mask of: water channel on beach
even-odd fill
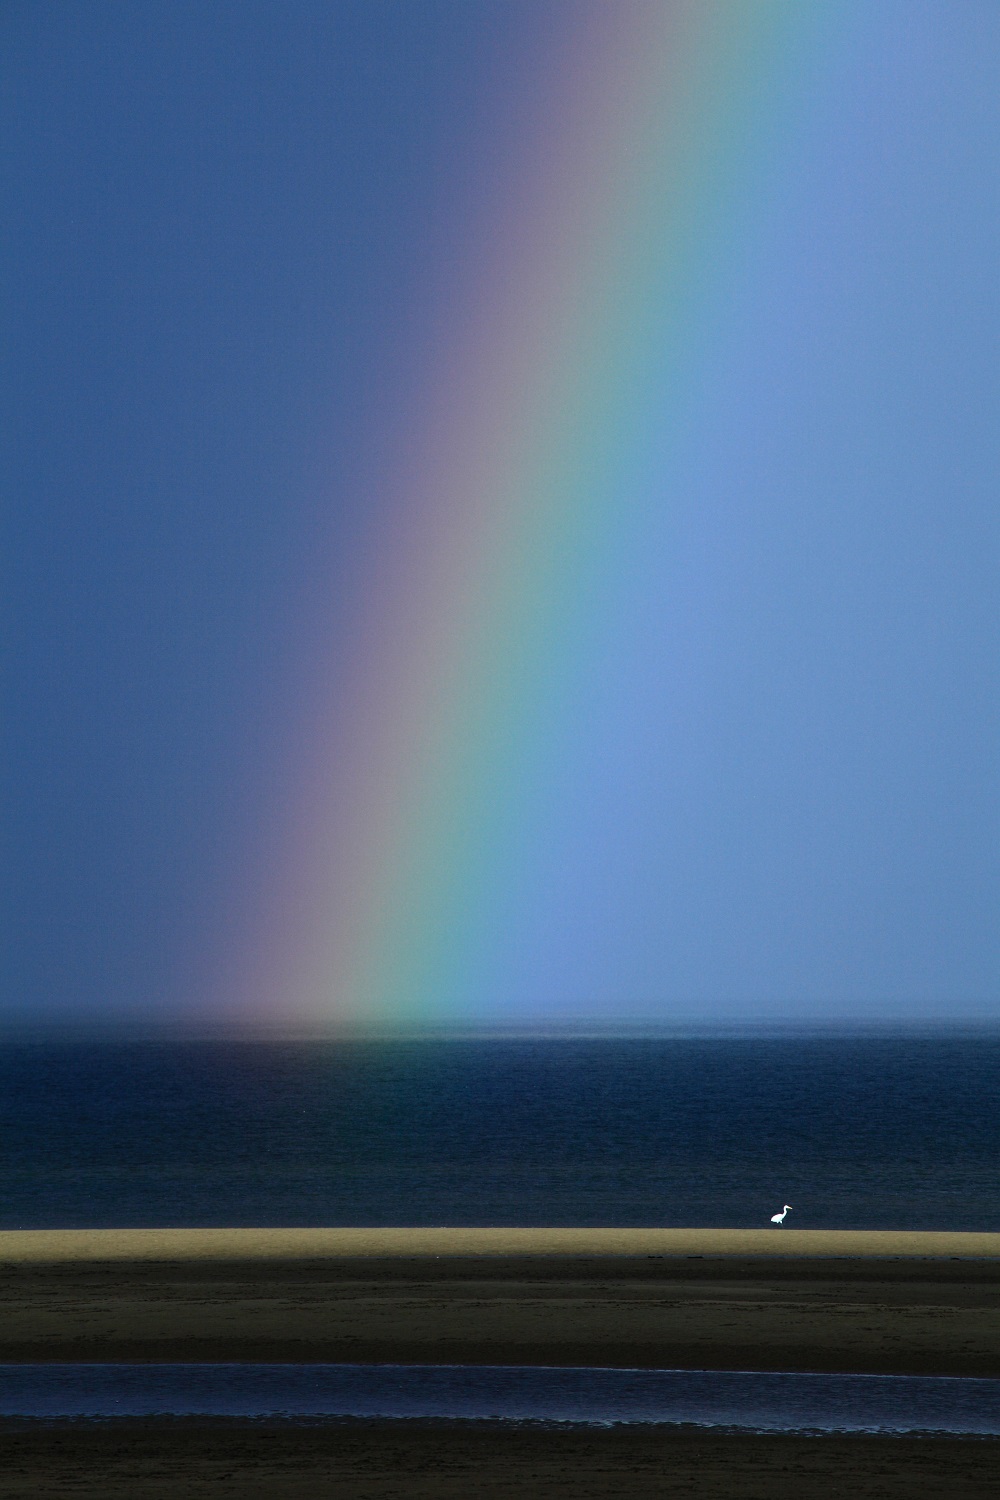
[[[342,1419],[481,1420],[607,1425],[617,1423],[680,1425],[753,1432],[947,1434],[981,1437],[1000,1436],[1000,1379],[903,1376],[598,1368],[312,1364],[78,1364],[0,1364],[0,1413],[2,1417],[91,1420],[169,1416],[218,1416],[227,1418],[305,1420]]]

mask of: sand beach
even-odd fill
[[[448,1229],[31,1231],[0,1233],[0,1359],[7,1361],[337,1361],[615,1365],[1000,1376],[1000,1235],[781,1230]],[[975,1500],[995,1493],[1000,1443],[943,1439],[728,1437],[634,1429],[593,1432],[373,1423],[270,1431],[259,1424],[137,1421],[105,1427],[38,1426],[0,1423],[0,1500],[63,1496],[234,1497],[376,1497],[673,1496],[758,1500],[850,1494],[857,1500],[945,1494]]]

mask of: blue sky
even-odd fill
[[[568,2],[162,3],[145,4],[16,3],[0,15],[2,59],[5,570],[5,906],[10,915],[0,1002],[7,1018],[165,1018],[180,1003],[218,924],[229,921],[242,867],[262,857],[262,810],[281,803],[288,724],[307,684],[311,621],[324,612],[380,502],[363,480],[377,470],[386,414],[415,383],[485,204],[519,172],[516,142],[582,10]],[[746,235],[687,381],[693,427],[671,469],[672,494],[626,552],[580,693],[574,782],[550,798],[536,832],[539,902],[482,987],[484,1016],[507,1002],[511,1019],[960,1019],[998,1015],[997,618],[1000,294],[1000,11],[991,3],[822,6],[826,43],[789,66],[786,115],[747,189]]]

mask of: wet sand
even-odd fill
[[[0,1360],[309,1361],[547,1364],[1000,1376],[1000,1235],[826,1233],[817,1231],[511,1230],[173,1230],[0,1234]]]
[[[0,1500],[135,1500],[311,1500],[328,1496],[340,1500],[526,1500],[536,1496],[583,1500],[833,1500],[840,1495],[856,1500],[994,1500],[1000,1469],[1000,1442],[940,1439],[744,1437],[677,1434],[648,1429],[498,1431],[479,1426],[427,1428],[408,1424],[362,1424],[311,1429],[188,1423],[24,1430],[0,1425]]]

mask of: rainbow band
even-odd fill
[[[495,1018],[491,981],[517,903],[531,898],[532,811],[558,778],[566,749],[566,705],[592,642],[595,615],[614,610],[615,560],[633,542],[650,507],[670,506],[670,451],[684,414],[685,379],[741,222],[741,198],[765,149],[772,83],[812,8],[766,0],[685,2],[580,5],[574,49],[561,61],[516,202],[496,203],[471,306],[463,301],[428,373],[422,407],[407,414],[387,513],[402,520],[364,562],[351,672],[312,747],[311,763],[292,772],[301,796],[234,1002],[244,1014],[363,1027]]]

